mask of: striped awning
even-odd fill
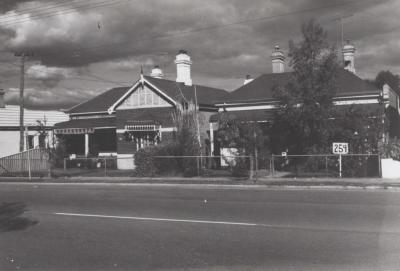
[[[67,128],[63,129],[56,129],[54,130],[55,134],[64,134],[68,135],[75,134],[90,134],[94,133],[95,128]]]

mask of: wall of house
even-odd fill
[[[136,150],[136,145],[133,143],[125,140],[125,125],[139,125],[142,123],[144,124],[155,123],[163,128],[173,128],[174,125],[172,115],[175,110],[171,107],[164,107],[160,108],[145,108],[135,109],[121,110],[117,110],[116,114],[117,136],[117,154],[133,154]],[[164,131],[162,135],[163,142],[166,135]]]
[[[126,125],[131,125],[140,124],[140,122],[155,122],[160,124],[164,128],[169,127],[173,127],[172,115],[175,110],[171,107],[165,107],[161,108],[146,108],[123,110],[117,110],[116,115],[116,121],[117,129],[124,129]]]
[[[0,129],[0,157],[2,157],[19,153],[19,146],[20,132],[16,128],[11,131],[5,131]],[[26,136],[27,136],[31,139],[31,143],[33,148],[38,148],[40,143],[39,138],[39,133],[36,131],[29,131],[26,133],[24,133],[24,145],[27,141]],[[48,147],[53,147],[53,131],[47,131],[47,136],[44,140],[45,147],[50,146]]]
[[[0,157],[2,157],[18,153],[19,151],[19,131],[0,131]]]

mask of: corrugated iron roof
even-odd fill
[[[165,79],[154,78],[149,76],[145,76],[145,79],[172,98],[177,101],[181,101],[183,96],[187,100],[195,101],[195,89],[196,87],[197,100],[199,104],[206,105],[214,105],[215,102],[223,97],[228,93],[226,90],[210,87],[200,85],[196,85],[188,86],[182,83],[178,83],[174,81]]]
[[[87,101],[70,108],[67,112],[71,114],[87,113],[96,112],[105,112],[116,102],[121,98],[130,87],[120,87],[118,88],[114,88],[107,91]]]
[[[262,75],[245,85],[240,87],[219,100],[218,103],[231,103],[244,102],[267,101],[273,99],[273,86],[284,86],[292,79],[293,73],[291,72],[287,72],[285,73],[274,73]],[[338,73],[337,84],[338,90],[335,96],[346,96],[356,94],[378,94],[382,91],[372,85],[366,82],[362,79],[354,74],[341,68]]]

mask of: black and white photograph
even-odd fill
[[[253,271],[397,271],[400,267],[400,0],[136,0],[0,0],[0,270],[63,271],[153,270],[158,271]]]

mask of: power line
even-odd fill
[[[99,82],[111,84],[116,84],[123,87],[129,86],[132,83],[126,82],[120,82],[104,79],[100,77],[96,76],[96,78],[97,79],[92,79],[80,77],[75,77],[67,77],[64,79],[73,79],[82,81],[86,81]],[[57,72],[53,71],[55,72],[48,71],[50,72],[45,72],[41,70],[31,67],[27,69],[30,70],[32,70],[40,73],[44,75],[50,74],[54,75],[65,76],[64,74]],[[11,65],[19,67],[19,65],[14,63],[4,63],[7,65]],[[90,74],[93,76],[91,77],[95,77],[95,75]]]
[[[81,10],[85,10],[108,6],[119,4],[123,2],[129,1],[130,0],[108,0],[106,1],[105,1],[94,3],[77,6],[74,6],[69,8],[47,12],[40,14],[29,16],[29,18],[16,19],[10,20],[0,21],[0,25],[2,26],[6,26],[13,25],[33,20],[37,20],[52,17],[61,15],[66,14],[73,13],[77,12]],[[112,3],[108,2],[112,1]]]
[[[153,40],[171,38],[178,37],[186,35],[193,33],[213,30],[221,28],[224,28],[236,25],[245,24],[282,17],[298,14],[311,12],[314,11],[342,6],[352,5],[360,2],[373,1],[377,0],[354,0],[338,4],[334,4],[312,8],[309,8],[290,12],[274,15],[261,17],[245,20],[238,21],[230,23],[216,25],[199,28],[189,30],[174,34],[157,36],[146,38],[142,38],[138,41],[149,41]],[[101,45],[86,47],[71,49],[70,52],[74,53],[86,51],[95,50],[102,48],[121,46],[128,43],[131,45],[132,41],[127,41],[123,42],[114,42]],[[52,55],[52,53],[48,53],[47,55]]]
[[[302,13],[306,13],[323,9],[334,8],[334,7],[345,6],[367,1],[373,1],[371,0],[352,0],[354,1],[349,1],[335,4],[327,5],[313,8],[309,8],[290,12],[274,15],[261,17],[245,20],[238,21],[230,23],[216,25],[193,29],[174,34],[168,35],[163,35],[146,38],[139,41],[146,41],[159,39],[163,39],[182,36],[193,33],[198,32],[214,30],[215,29],[228,27],[236,25],[253,23],[254,22],[288,16]],[[118,46],[122,46],[127,43],[132,43],[132,41],[126,41],[124,42],[114,42],[101,45],[87,47],[77,48],[69,50],[72,53],[94,50],[102,48],[113,47]],[[48,53],[45,55],[54,55],[55,53]],[[0,52],[8,52],[6,49]],[[116,3],[110,3],[107,5],[114,4],[118,4]],[[130,1],[128,0],[119,0],[122,1]],[[77,10],[71,11],[76,12]],[[51,16],[55,16],[54,14]]]
[[[45,10],[61,6],[70,6],[72,2],[78,1],[76,0],[66,0],[62,1],[60,0],[58,1],[62,3],[47,5],[43,5],[38,7],[25,9],[19,10],[14,10],[18,13],[17,15],[13,14],[6,15],[2,16],[2,19],[7,18],[17,17],[20,14],[25,14],[28,13],[28,12]]]

